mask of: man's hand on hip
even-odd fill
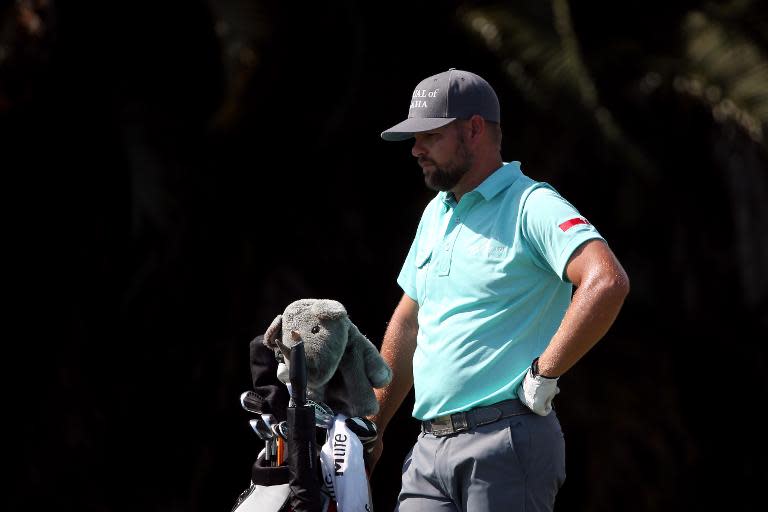
[[[524,379],[518,390],[518,397],[531,411],[538,415],[545,416],[551,412],[552,408],[552,402],[555,396],[560,390],[557,385],[558,377],[546,377],[538,374],[537,357],[527,371]]]

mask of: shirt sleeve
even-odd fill
[[[523,206],[523,236],[530,248],[533,257],[541,265],[549,268],[565,281],[568,281],[565,272],[567,263],[575,250],[585,242],[592,239],[604,239],[593,225],[556,191],[548,185],[544,184],[530,192]]]

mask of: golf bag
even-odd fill
[[[306,399],[306,366],[303,343],[295,345],[290,354],[290,387],[277,380],[277,361],[274,353],[262,344],[263,336],[259,336],[250,342],[251,370],[254,390],[241,394],[241,405],[248,411],[259,416],[251,421],[251,426],[266,445],[252,466],[250,485],[238,497],[231,512],[336,512],[339,497],[346,499],[346,503],[364,506],[350,507],[371,510],[370,491],[362,462],[363,443],[369,446],[376,438],[376,426],[364,418],[347,418],[342,415],[336,415],[326,406]],[[357,450],[357,457],[350,457],[350,451]]]

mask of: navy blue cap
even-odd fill
[[[413,92],[407,119],[381,133],[383,139],[389,141],[397,141],[409,139],[416,133],[433,130],[444,126],[457,119],[468,119],[477,114],[492,122],[500,123],[500,108],[497,95],[488,82],[474,73],[451,68],[447,71],[429,77],[420,82]]]

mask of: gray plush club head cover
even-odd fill
[[[304,342],[308,374],[308,397],[313,400],[324,402],[336,412],[351,416],[366,416],[378,412],[378,405],[372,387],[383,387],[391,381],[392,373],[374,345],[364,336],[350,320],[346,310],[340,302],[328,299],[300,299],[288,305],[284,312],[273,320],[264,337],[264,344],[283,353],[284,361],[289,362],[291,347],[299,341]]]

